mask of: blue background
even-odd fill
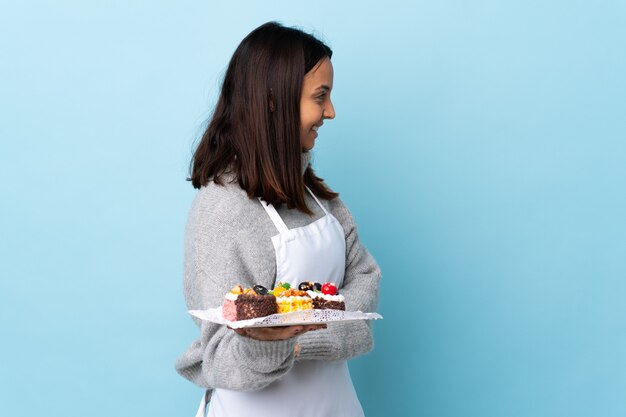
[[[351,361],[354,382],[368,416],[626,416],[626,219],[626,47],[626,7],[618,1],[484,1],[296,3],[292,2],[32,1],[4,3],[0,11],[0,198],[0,303],[1,345],[0,414],[8,416],[193,416],[202,391],[174,373],[173,362],[198,334],[182,298],[183,230],[194,190],[185,179],[192,150],[217,96],[219,84],[233,50],[248,32],[270,19],[301,27],[325,40],[333,48],[335,118],[321,128],[314,155],[317,172],[341,193],[358,222],[361,238],[383,268],[380,311],[386,319],[375,324],[376,347],[370,355]]]

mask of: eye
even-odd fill
[[[318,100],[322,101],[324,98],[326,94],[325,93],[321,95],[317,97],[316,96],[316,100]]]

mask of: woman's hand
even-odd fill
[[[312,331],[327,328],[327,324],[317,324],[315,325],[299,325],[275,327],[251,328],[232,329],[240,335],[263,341],[285,340],[305,333],[308,331]]]

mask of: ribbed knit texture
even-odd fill
[[[279,233],[258,200],[249,198],[236,182],[220,186],[210,182],[199,190],[191,206],[185,231],[184,296],[188,309],[206,309],[222,306],[224,294],[237,284],[247,287],[259,284],[272,289],[276,274],[276,259],[271,237]],[[200,335],[177,360],[175,366],[178,373],[200,387],[239,390],[257,390],[267,386],[289,371],[296,360],[345,360],[369,352],[373,345],[370,322],[329,323],[327,329],[313,331],[285,341],[259,341],[239,335],[225,326],[204,322],[192,317],[200,329]],[[374,259],[360,242],[352,215],[340,199],[320,200],[342,225],[346,238],[346,268],[344,282],[340,292],[345,298],[347,311],[376,312],[381,271]],[[315,213],[312,217],[284,205],[277,210],[289,229],[302,227],[322,217],[324,213],[309,193],[305,193],[307,206]],[[310,162],[310,153],[302,153],[303,173]],[[300,347],[300,354],[295,358],[294,349],[296,341]]]

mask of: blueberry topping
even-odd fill
[[[253,288],[254,291],[259,295],[267,295],[268,293],[268,289],[261,285],[255,285]]]

